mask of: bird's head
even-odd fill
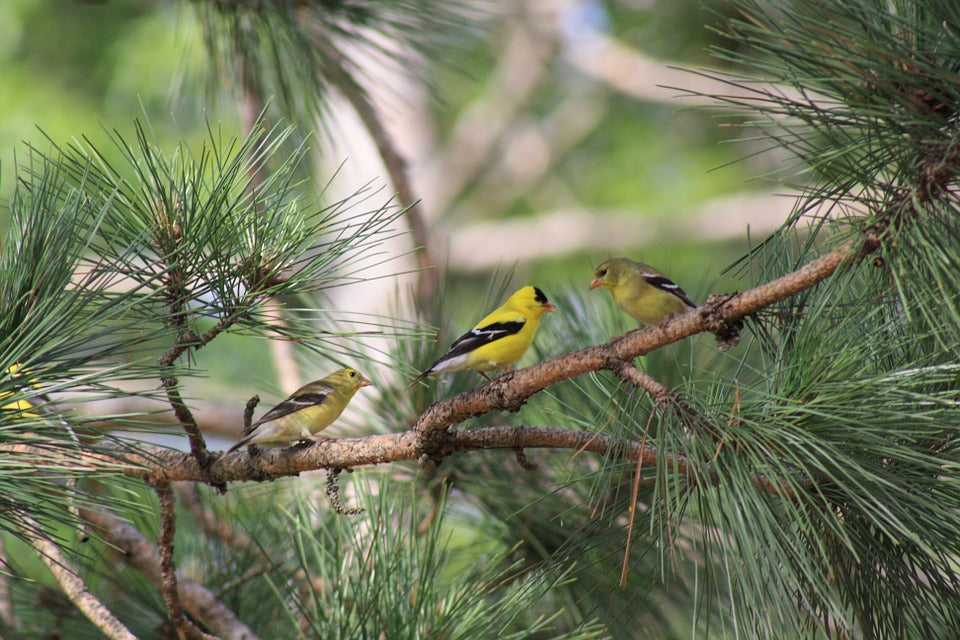
[[[601,286],[611,290],[618,284],[624,272],[624,267],[622,259],[613,258],[603,262],[595,268],[589,289],[593,289]]]
[[[329,375],[325,380],[327,382],[338,388],[342,388],[356,390],[362,387],[369,386],[373,384],[356,370],[351,368],[343,368]]]
[[[557,309],[553,303],[549,302],[542,290],[537,287],[531,285],[527,285],[517,291],[508,299],[507,304],[510,307],[529,314],[538,318],[548,312],[555,312]]]

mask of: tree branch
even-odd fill
[[[565,429],[537,427],[493,427],[449,432],[451,426],[491,411],[516,410],[533,395],[556,382],[593,371],[608,369],[646,388],[661,403],[674,394],[652,378],[639,377],[628,361],[663,346],[704,331],[721,333],[746,316],[811,287],[829,277],[840,266],[860,258],[880,246],[878,237],[867,236],[847,243],[783,277],[739,294],[712,296],[704,305],[654,327],[630,332],[607,343],[578,350],[539,363],[525,369],[509,372],[482,386],[429,406],[411,430],[396,434],[330,440],[315,446],[272,450],[252,457],[243,452],[211,456],[212,465],[206,466],[195,455],[146,446],[133,450],[118,446],[70,453],[81,458],[91,472],[121,472],[153,484],[180,481],[205,482],[218,486],[237,481],[263,481],[323,468],[332,469],[419,459],[426,455],[441,456],[478,448],[551,447],[582,449],[604,454],[613,445],[628,451],[632,460],[642,456],[644,465],[666,465],[666,470],[689,475],[688,460],[679,454],[658,452],[650,445]],[[56,454],[43,448],[20,444],[0,445],[0,455],[46,460]],[[792,489],[760,476],[754,477],[758,489],[792,498]],[[697,469],[713,482],[719,481],[708,465]],[[698,415],[689,408],[688,417]]]
[[[171,375],[161,375],[161,381],[175,416],[187,434],[192,453],[204,467],[211,461],[205,441],[192,412],[183,400],[179,390],[179,383],[177,378]],[[175,342],[158,359],[158,365],[168,368],[189,348],[200,349],[237,322],[237,313],[232,313],[223,317],[212,327],[199,336],[187,327],[184,318],[178,315],[172,315],[172,321],[180,330]],[[239,308],[247,308],[246,300]],[[175,309],[173,304],[170,308]]]
[[[136,636],[129,631],[88,589],[86,584],[52,541],[40,535],[41,525],[35,520],[25,514],[21,514],[26,525],[21,531],[37,551],[40,558],[51,572],[65,595],[109,640],[136,640]]]
[[[416,445],[417,437],[412,429],[401,433],[329,440],[312,445],[270,449],[253,457],[242,451],[229,454],[213,454],[213,461],[209,469],[203,469],[192,454],[143,444],[135,451],[118,447],[78,454],[75,465],[84,467],[91,473],[113,472],[126,474],[152,484],[172,482],[207,482],[217,486],[231,482],[264,481],[321,469],[342,469],[368,465],[421,460],[422,452]],[[721,480],[709,464],[692,461],[682,454],[658,451],[653,445],[608,435],[556,427],[522,426],[504,425],[446,432],[437,451],[439,457],[481,449],[554,448],[605,454],[612,450],[630,461],[642,458],[644,466],[658,466],[667,471],[693,477],[695,471],[715,484]],[[28,445],[0,445],[0,455],[41,456],[49,463],[52,452]],[[753,480],[757,488],[772,494],[791,498],[795,495],[790,485],[779,485],[772,479],[757,475]],[[801,486],[812,486],[811,482],[802,482]]]
[[[715,441],[719,441],[722,436],[719,428],[701,415],[688,404],[677,391],[671,389],[625,360],[611,363],[610,370],[624,381],[635,385],[645,390],[656,404],[674,410],[685,426],[690,429],[700,428],[705,432]]]
[[[127,563],[142,573],[158,590],[162,590],[163,572],[158,552],[148,540],[133,526],[108,513],[82,510],[81,515],[100,531],[102,538],[122,552]],[[197,619],[203,621],[222,640],[257,640],[257,636],[229,609],[216,599],[214,594],[201,585],[178,573],[177,582],[179,598],[188,612]],[[197,461],[190,455],[186,456],[197,470]]]

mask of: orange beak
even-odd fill
[[[368,386],[372,386],[372,382],[367,379],[362,377],[358,384],[358,388],[360,388]]]
[[[547,303],[543,305],[544,312],[557,312],[558,310],[556,305],[555,305],[551,302],[547,302]]]
[[[603,283],[601,282],[599,278],[594,277],[591,282],[589,287],[589,291],[596,288],[602,286]]]

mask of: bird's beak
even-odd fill
[[[372,386],[372,382],[364,377],[361,377],[361,379],[358,384],[358,388],[360,388],[368,386]]]
[[[557,312],[558,310],[557,306],[555,305],[551,302],[547,302],[543,307],[545,312]]]
[[[590,290],[594,289],[603,285],[599,278],[594,277],[591,282],[589,287],[589,291]]]

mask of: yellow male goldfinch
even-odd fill
[[[680,287],[661,273],[648,265],[625,258],[613,258],[605,261],[596,267],[589,289],[602,286],[610,291],[618,305],[643,326],[656,325],[669,316],[681,314],[697,306]]]
[[[320,380],[309,383],[296,391],[261,417],[242,438],[229,449],[229,453],[245,445],[261,443],[278,443],[283,444],[306,440],[328,426],[336,420],[359,389],[372,383],[354,369],[343,368]]]
[[[436,372],[470,370],[482,372],[508,367],[522,356],[533,342],[540,320],[544,313],[557,311],[539,288],[527,285],[517,291],[500,307],[482,319],[476,326],[453,343],[446,354],[435,362],[412,382],[412,386],[430,374]]]
[[[7,410],[20,412],[24,417],[33,418],[38,417],[36,413],[29,412],[36,407],[30,400],[24,399],[16,400],[12,402],[4,402],[5,399],[14,395],[14,391],[4,391],[0,393],[0,410]],[[15,363],[6,369],[5,374],[8,374],[11,380],[15,380],[22,375],[20,363]],[[33,380],[29,380],[28,384],[22,385],[14,385],[18,388],[22,389],[28,386],[38,389],[42,387]],[[48,402],[48,398],[44,395],[39,395],[39,399],[43,402]]]

